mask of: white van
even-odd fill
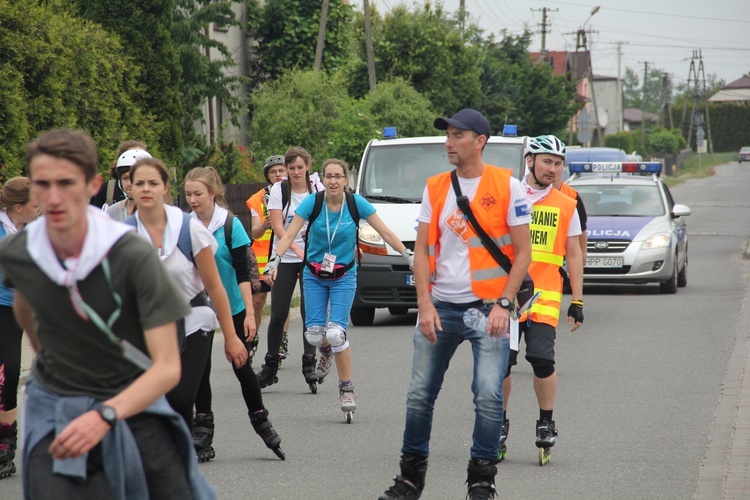
[[[371,140],[366,147],[360,165],[356,187],[356,192],[374,205],[379,216],[407,247],[413,250],[415,241],[422,196],[427,178],[455,167],[449,163],[446,152],[444,136]],[[359,244],[363,254],[358,272],[357,289],[351,313],[351,321],[355,326],[372,325],[376,308],[388,308],[391,314],[406,314],[410,308],[417,308],[416,292],[413,274],[399,253],[385,243],[381,237],[364,221],[360,221]],[[493,136],[489,140],[483,153],[485,163],[511,169],[517,178],[521,178],[524,166],[523,155],[527,137]],[[386,128],[384,136],[388,135]]]

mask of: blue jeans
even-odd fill
[[[442,385],[449,363],[459,344],[466,340],[471,343],[474,362],[472,388],[475,411],[475,421],[473,433],[473,445],[470,451],[471,458],[497,460],[498,446],[503,419],[503,407],[502,384],[507,368],[509,353],[509,340],[491,338],[487,333],[473,330],[463,324],[464,311],[477,304],[454,304],[435,300],[435,305],[443,330],[437,332],[437,341],[434,345],[426,339],[417,328],[414,335],[414,350],[411,381],[407,398],[406,422],[401,453],[427,458],[429,454],[429,444],[435,402]],[[479,305],[487,315],[492,307]]]
[[[356,289],[356,273],[348,272],[342,277],[335,279],[321,279],[313,275],[306,267],[304,273],[305,319],[306,327],[317,326],[326,326],[329,321],[348,330],[349,317]],[[330,305],[330,317],[329,314],[329,303]]]

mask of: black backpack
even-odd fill
[[[318,270],[315,269],[307,259],[307,240],[309,233],[309,229],[313,223],[321,213],[325,197],[325,191],[318,191],[315,196],[315,200],[312,212],[308,220],[308,229],[305,233],[304,237],[305,247],[304,263],[314,274],[318,275]],[[359,227],[360,217],[353,194],[345,190],[344,194],[349,213],[355,224],[356,232],[355,242],[359,243]],[[354,266],[355,262],[360,263],[359,252],[357,252],[357,258],[342,268],[338,269],[330,278],[338,278]]]

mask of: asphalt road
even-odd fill
[[[675,295],[661,295],[657,286],[586,286],[584,327],[573,334],[560,326],[557,344],[559,382],[555,416],[560,435],[549,465],[539,467],[533,429],[538,413],[529,365],[523,360],[515,370],[510,412],[509,458],[499,466],[497,481],[499,498],[529,499],[628,498],[691,498],[712,473],[700,475],[710,442],[728,431],[714,426],[732,346],[745,350],[748,332],[738,328],[741,307],[747,292],[749,264],[739,257],[750,234],[750,168],[735,163],[720,167],[715,177],[686,182],[672,190],[677,202],[689,205],[694,210],[688,221],[689,247],[689,284]],[[252,431],[241,397],[239,386],[224,358],[221,342],[215,343],[213,375],[216,459],[200,467],[224,499],[298,499],[373,499],[388,487],[397,472],[416,313],[395,317],[380,309],[373,326],[351,328],[354,364],[353,376],[359,408],[352,424],[346,424],[337,403],[336,377],[331,375],[313,396],[301,376],[301,325],[297,316],[290,327],[290,357],[279,372],[280,382],[263,391],[273,424],[281,435],[287,460],[281,463]],[[463,499],[474,415],[471,397],[471,353],[468,344],[460,347],[449,369],[435,412],[425,499]],[[20,499],[20,477],[0,481],[0,497]]]

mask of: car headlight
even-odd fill
[[[663,248],[669,246],[670,242],[670,234],[663,232],[661,233],[657,233],[648,238],[643,244],[642,247],[643,250]]]
[[[384,240],[380,235],[370,224],[365,221],[361,221],[359,229],[359,244],[363,252],[382,255],[388,255]]]

